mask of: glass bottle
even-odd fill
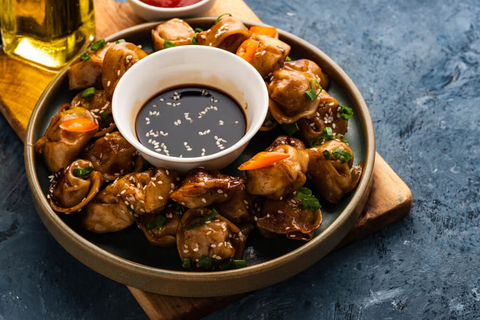
[[[85,49],[95,36],[95,21],[93,0],[0,0],[0,24],[2,28],[2,37],[4,50],[7,54],[25,59],[34,64],[55,70],[63,66],[81,50]]]

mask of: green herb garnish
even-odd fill
[[[321,208],[321,206],[318,200],[313,194],[311,190],[311,189],[304,187],[298,189],[295,195],[296,198],[301,200],[302,202],[302,206],[306,209],[317,210]]]
[[[337,107],[337,109],[340,108],[339,112],[340,112],[342,119],[346,120],[350,119],[353,115],[353,110],[351,108],[343,106],[344,105],[339,104]]]
[[[325,138],[321,136],[317,137],[317,138],[307,141],[307,145],[310,147],[315,147],[321,145],[325,140]]]
[[[213,265],[213,259],[205,255],[202,255],[199,260],[198,262],[198,266],[204,269],[208,270],[212,269]]]
[[[336,159],[341,160],[342,163],[350,161],[352,159],[352,155],[348,152],[343,149],[339,148],[332,150],[332,156]]]
[[[330,152],[327,150],[325,150],[321,153],[323,153],[325,159],[328,160],[330,159]]]
[[[91,44],[91,50],[95,51],[100,49],[104,47],[105,45],[105,40],[103,39],[96,41]]]
[[[155,220],[151,222],[146,225],[146,230],[151,230],[155,228],[160,228],[165,224],[166,220],[166,218],[160,214],[155,218]]]
[[[264,122],[264,126],[267,127],[271,127],[274,123],[274,121],[270,120],[268,120]]]
[[[225,14],[221,14],[216,20],[214,24],[216,24],[220,21],[223,16],[228,15],[231,17],[232,15],[229,13],[223,13]]]
[[[127,205],[127,209],[131,212],[132,215],[136,213],[135,212],[132,207],[128,206]]]
[[[319,83],[316,79],[312,79],[310,82],[310,90],[305,91],[305,95],[307,96],[309,100],[313,101],[317,99],[318,95],[322,92],[323,88],[321,87]],[[314,80],[320,90],[317,94],[316,89],[313,88],[313,84]]]
[[[292,61],[292,60],[288,55],[286,58],[286,61]]]
[[[192,268],[191,267],[191,258],[184,258],[183,261],[183,268],[188,269]]]
[[[92,167],[88,166],[83,169],[77,168],[73,169],[73,175],[80,178],[87,178],[95,169]]]
[[[103,112],[101,114],[101,118],[102,122],[105,122],[108,117],[109,117],[109,113]]]
[[[330,127],[325,127],[323,131],[323,134],[326,141],[332,140],[334,139],[333,132],[332,128]]]
[[[176,44],[168,40],[165,40],[164,43],[164,47],[165,49],[169,48],[176,47]]]
[[[242,268],[247,266],[246,262],[243,260],[227,260],[225,261],[219,265],[219,269],[222,270],[228,270]]]
[[[297,123],[294,123],[290,124],[282,124],[281,126],[282,128],[288,136],[293,136],[296,132],[300,131],[300,129]]]
[[[175,211],[179,212],[184,210],[184,206],[183,206],[180,204],[176,202],[175,201],[172,205],[172,209]]]
[[[205,31],[204,30],[200,28],[195,28],[195,32],[198,33]]]
[[[127,42],[126,41],[125,39],[120,39],[116,41],[116,44],[123,43]]]
[[[342,142],[347,143],[347,140],[346,140],[344,135],[342,134],[338,134],[334,137],[337,139],[341,141]]]
[[[197,40],[195,36],[192,36],[191,40],[191,44],[193,45],[197,45],[198,44]]]
[[[217,211],[213,208],[212,207],[212,212],[209,214],[205,216],[198,222],[187,227],[183,225],[183,222],[181,222],[181,226],[183,230],[191,230],[202,225],[207,221],[211,220],[217,215]]]
[[[94,96],[96,91],[94,87],[89,87],[91,88],[88,88],[84,90],[83,90],[82,94],[82,98],[84,99],[88,99]]]
[[[90,55],[84,52],[84,53],[81,54],[80,57],[83,61],[86,61],[90,59]]]

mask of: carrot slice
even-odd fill
[[[277,36],[277,29],[274,27],[265,27],[257,26],[253,26],[248,30],[253,34],[258,34],[268,36],[274,38]]]
[[[248,170],[257,169],[269,166],[277,162],[290,157],[290,155],[285,153],[273,152],[260,152],[251,159],[242,164],[238,169],[241,170]]]
[[[76,119],[72,119],[65,121],[64,122],[60,124],[60,128],[67,131],[72,132],[89,132],[97,129],[98,128],[98,124],[94,121],[90,119],[86,118],[78,118]]]
[[[246,39],[240,46],[237,50],[236,54],[248,62],[250,62],[260,45],[258,41],[250,39]]]

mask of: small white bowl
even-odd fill
[[[208,169],[219,170],[225,167],[235,160],[243,151],[248,143],[261,127],[268,110],[268,92],[264,81],[256,69],[243,59],[231,53],[224,50],[206,46],[180,46],[159,51],[148,56],[138,62],[125,73],[117,84],[112,101],[112,111],[115,122],[120,132],[139,152],[148,162],[157,167],[162,167],[176,170],[183,174],[193,168],[202,166]],[[148,100],[166,89],[185,84],[206,85],[228,93],[237,101],[244,110],[247,122],[246,134],[234,145],[217,153],[201,157],[183,158],[162,155],[149,149],[137,140],[135,128],[135,121],[140,110]]]
[[[202,0],[199,2],[188,6],[177,8],[165,8],[152,6],[145,3],[139,0],[127,0],[135,13],[144,19],[150,21],[158,21],[164,19],[187,17],[200,16],[202,15],[212,8],[216,0]]]

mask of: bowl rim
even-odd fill
[[[241,139],[231,146],[218,152],[204,156],[182,158],[173,156],[168,156],[152,151],[138,141],[138,139],[132,139],[130,135],[126,135],[123,131],[128,132],[135,136],[135,132],[128,130],[122,121],[116,122],[115,109],[120,108],[118,104],[121,100],[116,92],[122,92],[115,90],[112,100],[112,114],[118,129],[125,138],[131,144],[140,152],[146,154],[151,157],[165,162],[190,164],[191,163],[203,163],[225,157],[236,151],[249,142],[262,126],[262,122],[257,121],[257,125],[253,125],[254,120],[246,121],[251,124]],[[155,59],[161,60],[163,55],[173,52],[172,50],[195,51],[199,50],[202,51],[215,52],[226,57],[230,57],[232,62],[239,63],[235,66],[248,69],[255,81],[259,81],[258,86],[252,81],[252,86],[255,90],[262,91],[263,99],[263,103],[260,108],[256,107],[259,110],[255,116],[264,119],[268,111],[268,100],[269,98],[266,86],[263,85],[264,81],[254,67],[243,59],[224,50],[207,46],[181,46],[168,49],[172,51],[161,50],[153,53],[144,58],[127,70],[118,83],[117,88],[130,80],[131,71],[142,67]],[[235,82],[235,77],[230,78]],[[202,63],[196,59],[195,62]]]
[[[68,226],[50,207],[41,189],[35,169],[34,133],[37,123],[42,116],[42,111],[47,108],[46,99],[50,91],[65,78],[68,64],[63,68],[47,87],[39,99],[33,111],[26,131],[24,152],[26,173],[38,213],[50,232],[65,249],[84,264],[96,271],[118,282],[144,290],[174,296],[207,297],[228,295],[256,290],[284,280],[304,270],[319,260],[336,246],[353,226],[359,217],[370,191],[375,157],[375,143],[373,123],[367,106],[359,90],[343,69],[321,50],[301,38],[283,30],[277,29],[281,38],[288,38],[296,44],[303,47],[327,63],[337,74],[339,84],[346,88],[357,106],[356,113],[365,135],[365,150],[364,169],[358,185],[348,204],[335,220],[322,232],[311,240],[294,250],[274,259],[241,269],[203,273],[167,270],[148,266],[122,258],[99,247],[81,236]],[[132,34],[152,29],[163,21],[156,21],[142,24],[125,29],[106,38],[105,42],[128,37]],[[211,290],[211,284],[224,284],[229,283],[242,284],[246,275],[257,281],[253,281],[246,287],[241,285],[237,288],[232,286],[215,287],[215,291]],[[213,23],[216,17],[184,19],[188,24]],[[268,26],[255,22],[240,20],[247,25]],[[135,274],[136,280],[125,276],[125,274]],[[191,289],[192,285],[203,286],[195,291]],[[161,281],[149,284],[153,280]],[[86,259],[93,256],[94,260]]]
[[[200,0],[199,2],[189,5],[181,7],[175,8],[158,7],[151,5],[145,3],[139,0],[129,0],[129,1],[133,2],[144,9],[149,10],[156,12],[167,13],[181,13],[185,11],[192,10],[194,10],[201,7],[209,2],[214,0]]]

